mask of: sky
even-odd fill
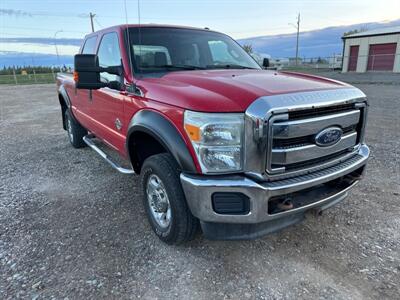
[[[140,0],[140,17],[141,23],[150,23],[184,25],[199,27],[204,27],[223,32],[237,39],[248,37],[289,33],[296,32],[295,26],[297,14],[301,14],[300,30],[306,31],[333,26],[370,22],[384,22],[400,18],[400,0],[307,0],[303,1],[287,0],[148,0]],[[90,25],[89,12],[96,14],[94,21],[95,30],[126,22],[125,9],[125,2],[127,9],[127,18],[129,23],[138,23],[138,0],[62,0],[0,0],[0,38],[44,37],[49,38],[81,38],[91,30]],[[17,51],[36,52],[54,54],[54,46],[24,43],[0,43],[0,51]],[[76,46],[60,46],[58,50],[61,55],[70,55],[76,52]]]

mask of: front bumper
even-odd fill
[[[257,182],[244,175],[238,175],[210,176],[181,174],[181,183],[190,209],[193,215],[200,219],[203,231],[207,238],[226,239],[235,239],[254,238],[283,228],[302,220],[305,212],[311,209],[323,210],[341,201],[347,196],[348,192],[359,180],[364,171],[370,151],[368,147],[362,144],[356,155],[337,165],[308,174],[292,178],[275,181],[263,182]],[[221,214],[215,212],[212,203],[212,194],[216,193],[231,192],[244,194],[250,200],[250,208],[247,214]],[[271,212],[270,204],[280,198],[289,197],[297,204],[290,210],[275,212]],[[340,178],[344,179],[341,184],[332,184],[333,181]]]

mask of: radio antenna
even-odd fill
[[[124,4],[125,18],[126,25],[128,25],[128,20],[127,7],[126,0],[124,0]]]
[[[133,73],[134,68],[133,67],[132,51],[133,45],[131,44],[130,37],[129,26],[127,8],[127,0],[124,0],[125,19],[126,25],[126,31],[128,47],[128,55],[130,67],[131,68],[132,80],[134,81],[133,84],[134,91],[136,92],[138,89],[136,86],[137,79],[135,77]],[[139,19],[139,27],[140,25],[140,10],[138,11]],[[140,46],[140,26],[139,28],[139,48]],[[138,0],[138,8],[140,8],[140,5]],[[140,54],[139,56],[139,61],[140,59]]]
[[[138,31],[139,49],[139,60],[138,64],[140,67],[141,63],[142,50],[141,31],[141,17],[140,4],[140,0],[137,0],[137,4],[138,20],[138,26],[139,24]]]
[[[128,20],[127,5],[126,0],[124,0],[124,6],[125,16],[126,30],[125,30],[127,42],[128,44],[128,57],[131,71],[132,77],[133,79],[133,72],[132,74],[133,69],[133,65],[132,61],[131,50],[130,36],[129,31]]]

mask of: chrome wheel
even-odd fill
[[[171,208],[166,189],[165,189],[164,185],[159,177],[155,174],[151,174],[148,179],[146,188],[147,198],[149,205],[150,211],[154,219],[158,225],[162,228],[166,228],[170,225],[171,221]]]
[[[67,129],[70,141],[71,141],[72,144],[74,140],[72,125],[71,121],[68,117],[67,122]]]

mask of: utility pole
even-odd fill
[[[299,37],[300,21],[300,13],[298,13],[297,22],[297,31],[296,46],[296,67],[298,64],[298,51],[299,41]]]
[[[89,17],[90,15],[91,24],[92,32],[94,32],[94,26],[93,19],[95,16],[96,15],[90,12]]]
[[[57,62],[60,67],[60,61],[59,54],[58,50],[56,37],[58,33],[64,32],[62,31],[64,30],[59,30],[55,32],[54,37],[54,42],[57,58]]]
[[[296,24],[290,23],[288,24],[294,27],[294,29],[295,27],[297,31],[296,44],[296,59],[295,64],[297,67],[298,63],[298,54],[299,38],[300,22],[300,13],[298,13],[297,20]]]

